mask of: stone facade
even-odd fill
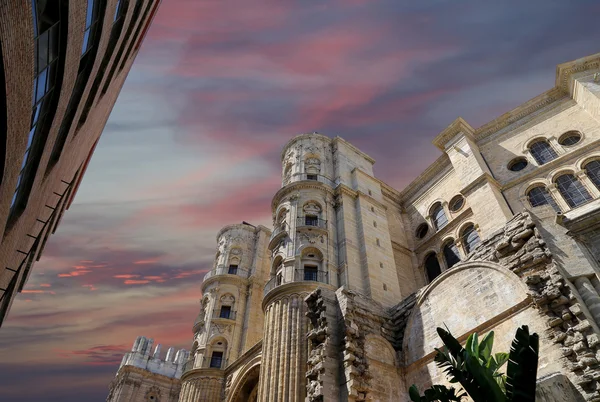
[[[273,230],[246,224],[227,226],[217,236],[218,249],[214,269],[205,276],[200,314],[193,327],[194,337],[191,357],[184,367],[179,401],[261,401],[408,401],[407,389],[415,383],[420,389],[448,381],[434,362],[435,348],[441,346],[435,327],[446,325],[461,342],[471,334],[494,331],[496,351],[508,351],[516,328],[525,324],[540,335],[539,401],[600,401],[600,266],[600,72],[600,54],[558,66],[556,87],[476,130],[460,117],[433,140],[444,155],[402,191],[398,191],[373,176],[374,160],[344,140],[314,133],[297,136],[285,145],[282,154],[282,186],[272,200]]]
[[[189,353],[184,350],[175,351],[173,347],[168,349],[165,358],[161,359],[161,347],[159,343],[152,353],[153,340],[142,336],[137,338],[133,345],[131,352],[125,353],[116,376],[110,386],[110,391],[106,402],[174,402],[178,400],[181,388],[180,378],[183,370],[183,366],[189,357]]]

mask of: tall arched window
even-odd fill
[[[543,205],[549,205],[557,212],[562,212],[552,197],[548,192],[543,186],[539,186],[531,189],[527,194],[528,199],[532,207],[537,207]]]
[[[431,253],[426,257],[425,262],[425,268],[429,282],[432,282],[435,278],[441,274],[441,269],[435,253]]]
[[[439,230],[446,226],[448,222],[444,209],[441,203],[437,203],[432,209],[430,215],[434,226],[436,230]]]
[[[452,240],[447,243],[443,248],[443,254],[448,268],[450,268],[457,263],[461,261],[460,254],[458,249]]]
[[[539,165],[542,165],[558,157],[555,151],[547,141],[541,140],[543,141],[538,141],[530,145],[529,149],[532,155]]]
[[[480,242],[480,238],[474,226],[475,225],[470,224],[464,229],[461,237],[464,244],[465,250],[467,254],[471,252]]]
[[[588,191],[585,188],[573,174],[565,174],[558,177],[555,182],[560,193],[571,208],[577,207],[591,200],[592,198]]]
[[[590,162],[585,165],[584,169],[587,175],[597,188],[600,189],[600,161],[596,160]]]

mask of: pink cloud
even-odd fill
[[[145,284],[151,283],[150,282],[149,280],[125,280],[123,283],[127,285]]]

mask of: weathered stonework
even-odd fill
[[[538,401],[600,401],[600,265],[600,189],[592,161],[600,160],[600,85],[592,78],[600,72],[600,53],[558,67],[556,87],[478,129],[459,118],[433,141],[444,154],[401,192],[374,177],[374,160],[343,139],[327,137],[316,132],[299,135],[289,141],[281,152],[282,186],[271,201],[273,230],[245,224],[225,226],[218,234],[215,267],[203,278],[201,311],[193,327],[192,359],[185,364],[180,402],[307,402],[366,401],[391,402],[408,400],[408,388],[415,383],[421,390],[433,384],[449,384],[445,375],[434,362],[435,348],[443,346],[435,328],[445,325],[462,343],[473,333],[495,332],[495,352],[508,351],[516,329],[523,324],[540,335]],[[557,156],[541,164],[532,153],[531,144],[542,140]],[[566,173],[578,182],[579,199],[555,182]],[[563,141],[569,132],[579,137],[575,143]]]

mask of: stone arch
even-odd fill
[[[226,401],[229,402],[256,402],[256,395],[260,377],[260,357],[256,357],[242,368],[231,385],[231,391]]]
[[[577,169],[573,166],[561,166],[561,167],[552,171],[548,174],[548,179],[551,183],[555,183],[556,179],[561,176],[565,174],[567,174],[576,175],[577,171]]]
[[[390,343],[382,336],[378,334],[372,333],[365,336],[364,350],[368,359],[377,361],[384,364],[395,366],[396,364],[396,354],[394,349]]]
[[[521,188],[519,192],[519,197],[522,199],[527,199],[529,191],[536,187],[541,186],[547,189],[549,185],[550,187],[551,181],[543,178],[538,178],[536,179],[535,179],[530,182],[525,183]]]
[[[447,326],[454,336],[461,339],[483,325],[492,325],[497,317],[518,306],[526,306],[531,302],[527,292],[527,287],[515,273],[498,264],[481,261],[460,262],[450,270],[446,270],[428,285],[418,297],[404,332],[403,348],[405,365],[413,364],[429,355],[433,358],[434,348],[442,346],[436,331],[437,327]],[[477,286],[477,291],[470,291],[469,287]],[[473,308],[473,303],[477,303],[477,308]]]
[[[323,210],[323,208],[320,202],[313,199],[309,200],[308,200],[303,204],[302,208],[302,212],[306,215],[315,215],[319,217],[320,217]]]
[[[549,144],[549,139],[543,136],[535,136],[535,137],[524,142],[522,149],[523,153],[527,152],[533,144],[541,141],[548,142]]]
[[[577,172],[578,171],[580,171],[584,169],[585,165],[595,160],[600,160],[600,153],[595,153],[591,155],[587,155],[578,159],[575,164]]]

